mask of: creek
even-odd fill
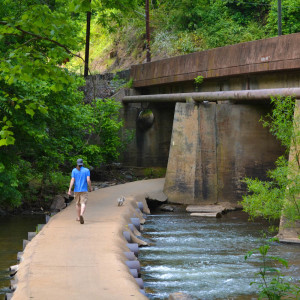
[[[17,252],[22,251],[23,243],[23,239],[27,239],[28,232],[35,231],[37,224],[41,223],[41,224],[45,223],[45,215],[19,215],[15,216],[0,216],[0,300],[5,300],[5,294],[9,292],[10,278],[8,268],[13,265],[17,265]]]
[[[260,262],[259,255],[255,255],[249,260],[245,261],[244,256],[248,251],[261,245],[260,237],[262,236],[262,231],[267,231],[269,224],[265,221],[261,220],[253,222],[249,221],[247,215],[242,212],[231,212],[220,219],[212,218],[190,217],[188,213],[181,211],[171,213],[157,213],[149,215],[144,226],[143,237],[155,245],[140,249],[139,259],[142,266],[142,276],[147,294],[150,299],[168,299],[169,294],[177,292],[183,292],[192,296],[196,299],[206,300],[227,299],[257,299],[255,287],[250,285],[259,269]],[[293,281],[300,280],[300,266],[299,245],[273,243],[269,252],[288,260],[290,265],[289,269],[283,271],[287,277],[292,277]]]

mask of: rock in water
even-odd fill
[[[65,198],[61,195],[56,195],[53,200],[51,205],[50,208],[51,211],[55,211],[64,209],[66,207]]]
[[[184,293],[178,292],[179,293],[174,293],[170,294],[168,300],[193,300],[192,296],[189,295]]]
[[[225,207],[221,205],[188,205],[186,209],[187,212],[196,213],[215,213],[219,212],[222,213],[225,209]]]
[[[191,216],[202,217],[220,218],[222,217],[222,213],[218,212],[214,212],[212,213],[192,213],[190,214]]]
[[[161,211],[169,212],[173,212],[174,211],[174,207],[173,207],[170,205],[162,205],[160,208]]]

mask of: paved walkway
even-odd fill
[[[43,229],[27,246],[24,253],[24,259],[17,274],[18,282],[18,287],[13,296],[13,300],[25,299],[50,300],[74,300],[78,299],[91,300],[97,299],[104,300],[148,299],[139,292],[139,288],[124,262],[126,258],[122,252],[129,251],[122,233],[129,219],[133,215],[134,209],[133,202],[140,199],[144,199],[144,195],[149,192],[163,191],[164,178],[134,182],[106,188],[90,193],[85,216],[85,225],[76,222],[75,203],[73,203],[63,211],[53,217]],[[127,197],[125,205],[121,207],[117,207],[117,198],[122,195]]]

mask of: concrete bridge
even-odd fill
[[[285,152],[279,143],[258,120],[271,111],[270,95],[293,95],[300,99],[300,33],[219,48],[135,66],[130,69],[134,88],[121,97],[124,104],[123,115],[126,129],[136,129],[136,139],[128,148],[123,160],[125,165],[148,167],[167,167],[166,181],[164,190],[170,201],[189,204],[210,203],[226,201],[237,203],[245,191],[245,187],[241,181],[245,176],[266,179],[266,170],[274,167],[274,161]],[[204,76],[204,82],[196,88],[194,81],[196,76]]]
[[[38,235],[26,247],[15,280],[17,288],[12,297],[17,300],[22,299],[145,299],[137,269],[130,269],[127,254],[131,255],[131,244],[143,243],[136,236],[138,230],[131,231],[129,222],[135,219],[142,221],[143,217],[136,208],[136,200],[145,200],[145,194],[151,192],[161,193],[163,187],[170,201],[184,203],[212,203],[224,201],[237,202],[244,190],[240,180],[245,176],[264,178],[266,170],[272,167],[276,158],[284,152],[281,146],[259,122],[260,117],[271,111],[269,96],[273,93],[284,95],[295,94],[300,100],[300,34],[285,36],[226,47],[132,67],[135,89],[128,95],[122,97],[124,104],[123,115],[127,129],[136,129],[136,139],[124,157],[125,164],[133,166],[158,166],[167,167],[166,182],[162,179],[129,183],[93,192],[90,198],[86,214],[86,223],[82,227],[75,219],[75,210],[74,203],[60,214],[54,216]],[[202,74],[205,80],[196,93],[186,94],[195,91],[193,79]],[[117,207],[116,198],[124,194],[128,199],[123,207]],[[146,109],[151,110],[155,118],[149,112],[142,114]],[[133,264],[137,262],[133,254]]]

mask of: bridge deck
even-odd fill
[[[222,47],[169,58],[142,64],[131,66],[131,76],[134,80],[132,85],[136,88],[140,88],[159,85],[171,84],[188,81],[194,81],[195,77],[200,75],[204,77],[206,81],[213,78],[219,78],[276,72],[280,72],[284,71],[289,72],[300,69],[300,53],[299,49],[300,33],[296,33],[287,35],[226,46]]]
[[[18,282],[18,287],[13,297],[14,300],[25,299],[61,300],[92,299],[110,300],[119,299],[148,299],[139,292],[139,288],[124,262],[126,258],[122,252],[129,251],[122,233],[132,214],[133,210],[132,202],[146,193],[153,191],[163,191],[164,178],[144,181],[134,182],[98,190],[89,194],[89,199],[85,216],[85,224],[82,225],[75,221],[76,216],[74,202],[62,212],[54,216],[38,235],[27,245],[20,268],[17,274]],[[124,206],[118,208],[116,199],[123,194],[127,199]]]

